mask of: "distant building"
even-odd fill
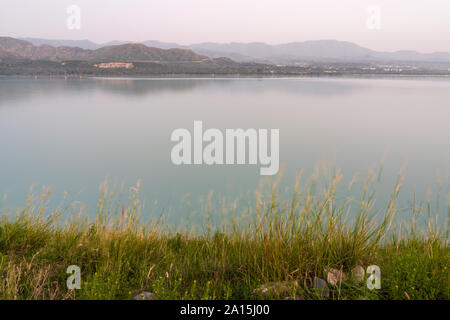
[[[95,66],[99,68],[122,68],[129,69],[134,67],[133,63],[125,62],[107,62],[109,63],[104,63],[96,64]]]

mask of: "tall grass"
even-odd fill
[[[415,204],[411,209],[411,224],[407,226],[396,224],[397,200],[403,180],[401,173],[383,212],[373,210],[380,173],[368,172],[358,199],[343,195],[342,175],[338,171],[325,168],[304,182],[300,172],[289,199],[283,198],[279,180],[258,189],[253,203],[239,212],[235,202],[216,207],[210,196],[205,205],[202,224],[174,228],[164,221],[164,213],[152,219],[145,219],[145,209],[139,199],[139,184],[132,189],[129,204],[122,204],[104,184],[98,203],[95,219],[89,219],[86,209],[76,203],[62,204],[55,210],[47,213],[50,191],[44,188],[40,194],[30,194],[24,207],[19,210],[4,209],[0,221],[0,299],[129,299],[142,290],[154,292],[156,299],[237,299],[290,298],[323,299],[311,286],[315,277],[326,278],[325,270],[335,268],[347,274],[346,280],[330,288],[330,299],[449,299],[449,270],[448,225],[437,225],[438,203],[433,204],[431,197],[423,208]],[[369,290],[364,282],[359,283],[351,279],[350,272],[357,265],[368,266],[374,264],[381,268],[382,286],[380,290]],[[70,265],[80,265],[82,282],[81,290],[68,290],[66,268]],[[265,295],[254,289],[271,282],[293,284],[288,292]],[[426,216],[429,222],[426,229],[416,225],[417,216]]]

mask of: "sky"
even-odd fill
[[[0,36],[27,37],[80,40],[85,39],[100,43],[115,40],[137,41],[154,40],[184,44],[204,42],[264,42],[272,44],[311,40],[333,39],[353,42],[371,49],[381,51],[414,50],[421,52],[450,51],[450,0],[314,0],[308,1],[294,0],[105,0],[2,0],[0,11]],[[67,13],[67,7],[74,5],[80,9],[79,22],[80,29],[66,26],[69,18],[73,22],[73,12]]]

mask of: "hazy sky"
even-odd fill
[[[450,51],[450,0],[314,0],[308,1],[292,0],[114,0],[2,0],[0,11],[0,36],[27,37],[35,37],[57,39],[87,39],[97,42],[104,42],[114,40],[128,40],[132,41],[155,40],[185,44],[201,42],[248,42],[259,41],[273,44],[308,40],[331,39],[350,41],[375,50],[390,51],[409,49],[423,52]],[[77,5],[81,10],[81,28],[73,31],[67,28],[66,23],[68,16],[66,10],[69,5]],[[380,10],[380,29],[368,29],[367,22],[369,18],[368,6],[377,6]]]

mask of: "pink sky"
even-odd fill
[[[371,49],[383,51],[408,50],[416,50],[421,52],[450,51],[450,0],[320,0],[310,1],[288,0],[132,0],[125,1],[111,0],[52,0],[3,0],[0,15],[0,36],[33,37],[56,39],[88,39],[98,43],[114,40],[127,40],[132,41],[155,40],[185,44],[201,42],[248,42],[259,41],[273,44],[309,40],[332,39],[350,41]],[[66,26],[67,13],[66,8],[73,3],[81,8],[81,30],[69,30]],[[370,5],[378,6],[381,11],[380,30],[370,30],[366,24],[369,17],[367,9]]]

